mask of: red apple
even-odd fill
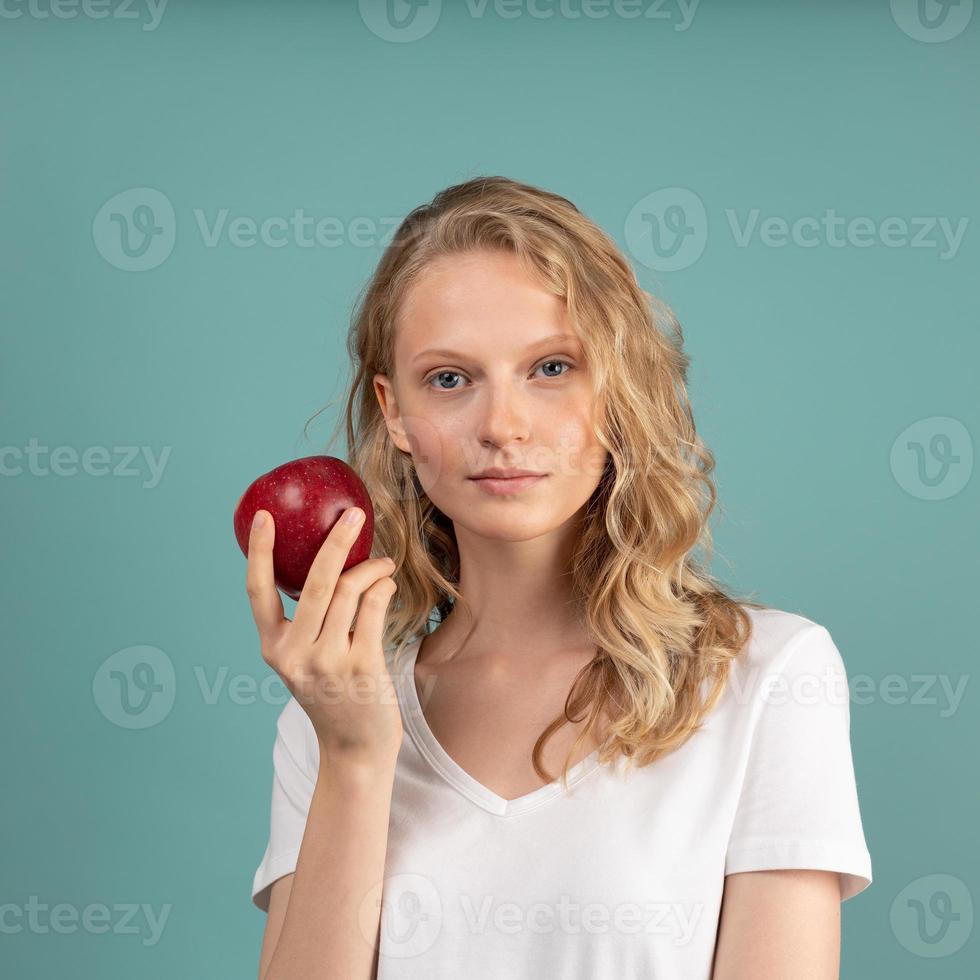
[[[237,504],[234,515],[234,528],[237,541],[246,557],[252,520],[257,510],[268,510],[276,524],[273,560],[276,585],[293,599],[298,599],[314,559],[331,529],[346,509],[355,506],[363,509],[366,518],[343,566],[345,570],[369,557],[373,543],[374,513],[371,500],[363,483],[353,468],[340,459],[325,455],[315,455],[287,462],[258,477],[246,490]]]

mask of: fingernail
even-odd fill
[[[265,521],[265,513],[262,511],[258,511],[254,516],[252,524],[252,528],[258,528],[262,527]]]
[[[355,507],[348,510],[344,517],[344,522],[351,525],[359,523],[364,515],[363,511]]]

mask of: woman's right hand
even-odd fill
[[[391,576],[395,566],[389,558],[367,559],[342,572],[350,549],[362,529],[363,511],[357,524],[344,521],[350,509],[331,528],[312,565],[298,601],[293,620],[286,619],[274,578],[273,557],[275,526],[270,512],[259,510],[264,522],[250,530],[246,589],[261,641],[262,658],[273,668],[310,718],[319,741],[321,757],[329,756],[332,766],[351,764],[373,768],[393,767],[402,739],[402,721],[395,690],[385,662],[382,643],[387,607],[397,587]]]

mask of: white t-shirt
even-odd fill
[[[471,980],[541,980],[621,980],[628,977],[709,979],[726,873],[801,867],[839,872],[842,902],[871,884],[871,863],[860,816],[849,737],[849,693],[842,658],[827,629],[802,616],[780,610],[748,608],[754,635],[733,665],[726,690],[699,730],[680,748],[647,767],[627,773],[622,760],[599,767],[595,753],[571,769],[567,794],[557,781],[508,802],[472,778],[442,749],[425,722],[413,672],[421,637],[404,648],[396,663],[393,648],[386,652],[402,712],[405,733],[395,768],[381,916],[381,950],[377,980],[425,980],[461,976]],[[279,717],[275,742],[270,838],[252,885],[253,903],[266,911],[272,881],[295,870],[319,763],[319,748],[311,722],[298,702],[291,698]]]

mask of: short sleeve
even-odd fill
[[[797,635],[754,690],[759,703],[749,748],[747,766],[726,855],[725,874],[749,871],[796,868],[838,871],[842,902],[864,890],[872,881],[870,855],[866,845],[860,813],[850,740],[850,700],[844,663],[828,629],[813,623]]]
[[[279,878],[295,870],[314,790],[319,759],[313,760],[312,754],[316,749],[312,724],[299,702],[290,697],[277,720],[275,743],[273,747],[273,772],[269,834],[266,850],[255,873],[252,886],[252,901],[261,910],[268,912],[271,884]]]

